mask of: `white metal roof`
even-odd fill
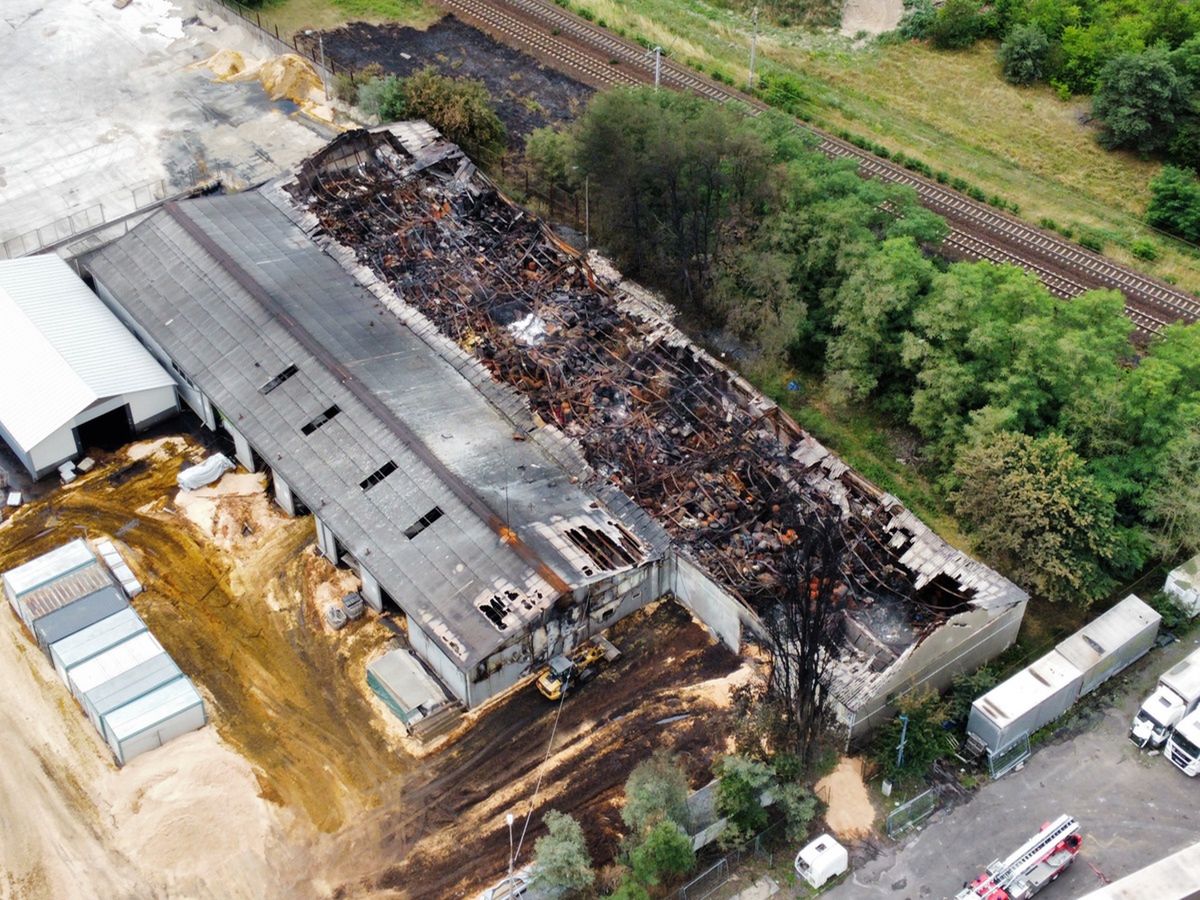
[[[98,297],[94,295],[63,260],[53,254],[0,261],[0,332],[3,336],[0,369],[0,421],[18,444],[28,451],[98,400],[143,390],[171,386],[172,379]]]
[[[185,676],[176,679],[137,699],[107,714],[103,718],[108,730],[117,741],[122,741],[155,727],[186,710],[204,702],[189,679]]]
[[[52,644],[52,651],[56,659],[60,661],[64,669],[70,669],[131,638],[147,630],[145,623],[132,607],[126,608]]]
[[[1161,616],[1137,596],[1132,594],[1058,644],[1057,651],[1083,671],[1087,671],[1100,660],[1110,656],[1122,649],[1126,644],[1160,622]]]
[[[70,681],[78,697],[85,694],[96,687],[153,658],[166,655],[162,647],[150,632],[144,631],[117,645],[72,669],[70,673]]]
[[[18,598],[27,593],[61,577],[96,562],[95,555],[82,538],[78,538],[36,558],[3,574],[3,579],[9,590]],[[4,358],[4,353],[0,351],[0,360]],[[5,393],[0,390],[0,398]],[[0,384],[4,383],[0,375]]]
[[[1002,729],[1020,716],[1071,683],[1082,678],[1082,671],[1057,651],[1053,650],[976,700],[975,704],[994,722]]]

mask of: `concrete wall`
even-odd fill
[[[318,516],[314,515],[318,548],[325,557],[335,564],[339,563],[339,556],[335,534]]]
[[[1000,610],[972,609],[954,616],[899,659],[893,666],[895,671],[879,684],[869,699],[855,710],[849,710],[836,704],[838,715],[848,727],[848,743],[854,744],[894,713],[896,701],[914,691],[926,688],[945,690],[955,675],[975,670],[1008,648],[1016,639],[1024,613],[1026,600]]]
[[[57,466],[75,457],[80,452],[70,423],[67,423],[34,447],[26,454],[19,454],[35,478],[41,478],[53,472]]]
[[[256,472],[258,467],[255,458],[253,450],[247,438],[233,425],[226,419],[222,418],[222,425],[233,439],[235,448],[235,455],[239,463],[249,472]]]
[[[361,594],[367,605],[377,612],[382,611],[383,607],[382,595],[379,582],[360,562],[359,573],[362,583]]]
[[[290,516],[295,516],[295,505],[293,493],[291,487],[276,471],[272,470],[271,473],[274,492],[276,503]]]
[[[176,388],[171,385],[163,387],[144,390],[124,395],[128,403],[134,431],[141,431],[177,412],[179,408]]]
[[[672,590],[677,599],[699,619],[728,647],[735,652],[739,652],[744,627],[759,637],[764,637],[764,631],[756,616],[739,601],[722,589],[689,559],[674,554],[672,559],[674,574]]]

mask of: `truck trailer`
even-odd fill
[[[1144,702],[1133,720],[1130,735],[1132,740],[1141,747],[1161,748],[1179,722],[1200,705],[1200,648],[1162,674],[1151,696]]]

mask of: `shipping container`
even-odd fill
[[[977,736],[993,754],[1007,747],[1022,736],[1031,734],[1066,712],[1079,696],[1083,680],[1083,672],[1055,649],[977,699],[972,705],[967,728],[968,733]]]
[[[160,653],[120,673],[85,692],[79,700],[83,709],[98,730],[102,729],[101,722],[103,716],[139,698],[180,677],[183,673],[169,655],[164,652]]]
[[[145,663],[165,655],[163,648],[150,632],[146,631],[136,635],[112,647],[70,670],[68,674],[68,687],[87,712],[86,698],[89,693],[115,678]]]
[[[50,657],[60,677],[66,682],[69,670],[95,657],[109,649],[147,630],[145,623],[133,608],[127,607],[73,634],[50,645]]]
[[[77,599],[33,621],[32,630],[39,646],[49,655],[51,645],[95,624],[129,607],[128,600],[124,592],[114,586],[108,586]]]
[[[119,764],[124,765],[137,756],[161,746],[168,741],[204,726],[207,719],[203,700],[187,676],[181,676],[103,716],[101,732]]]
[[[1058,645],[1057,651],[1083,673],[1080,695],[1085,695],[1149,651],[1153,646],[1162,617],[1136,595],[1130,595]]]

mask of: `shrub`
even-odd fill
[[[685,874],[694,867],[695,858],[690,839],[674,822],[664,819],[649,829],[642,841],[631,851],[630,860],[633,875],[645,886],[656,886],[664,879],[670,880]]]
[[[984,665],[973,673],[964,673],[954,676],[947,706],[949,717],[956,722],[965,724],[974,700],[993,688],[998,682],[998,674],[992,667]]]
[[[1130,245],[1130,251],[1136,258],[1148,261],[1152,261],[1158,258],[1158,250],[1155,244],[1147,238],[1139,238],[1132,241]]]
[[[768,765],[758,760],[736,755],[722,757],[717,766],[718,782],[716,807],[718,812],[729,819],[728,839],[734,843],[745,840],[763,830],[768,822],[767,813],[761,802],[761,793],[774,782],[774,774]]]
[[[931,0],[904,0],[903,4],[905,12],[898,26],[898,32],[904,37],[911,40],[919,40],[927,38],[937,18],[937,11]]]
[[[1039,220],[1040,227],[1052,231],[1059,231],[1059,224],[1052,218],[1044,217]]]
[[[1150,184],[1151,198],[1146,215],[1147,222],[1151,225],[1171,232],[1193,242],[1200,241],[1200,185],[1194,172],[1188,169],[1168,165],[1163,167]]]
[[[625,785],[625,805],[620,813],[623,821],[634,835],[643,833],[651,826],[666,819],[682,827],[688,826],[688,810],[687,806],[688,786],[686,775],[674,756],[668,752],[659,750],[649,759],[639,764],[630,775]]]
[[[977,0],[947,0],[937,13],[928,34],[933,44],[940,49],[962,49],[970,46],[983,35],[985,24],[980,12]]]
[[[923,776],[933,762],[945,755],[950,747],[943,724],[949,719],[948,711],[937,692],[930,691],[925,693],[912,694],[900,700],[896,717],[881,726],[873,745],[873,755],[887,776],[893,779],[904,776]],[[905,737],[903,758],[897,766],[898,749],[902,731]],[[901,721],[899,715],[908,716],[907,729]]]
[[[394,75],[370,79],[359,87],[357,92],[358,104],[363,111],[371,115],[377,115],[381,121],[387,122],[400,120],[406,116],[407,108],[404,83]]]
[[[788,840],[795,843],[802,842],[807,835],[810,825],[816,814],[818,803],[816,796],[798,783],[789,783],[779,788],[777,801],[785,816],[787,835]]]
[[[1188,615],[1164,593],[1159,591],[1147,598],[1146,602],[1157,612],[1162,616],[1162,627],[1168,630],[1174,630],[1182,627],[1187,627],[1191,621]]]
[[[581,827],[574,818],[556,810],[549,810],[543,819],[549,833],[537,840],[534,850],[534,885],[550,893],[559,894],[584,890],[592,884],[595,878]]]
[[[482,164],[496,163],[503,152],[507,132],[492,106],[491,95],[481,81],[469,79],[455,79],[440,75],[431,67],[427,67],[404,80],[404,97],[409,115],[426,119],[449,140],[457,144],[471,157]]]
[[[334,76],[333,93],[336,98],[352,106],[358,104],[358,83],[351,74],[339,72]]]
[[[1083,247],[1097,253],[1102,252],[1104,248],[1104,243],[1102,238],[1094,232],[1089,231],[1087,232],[1081,232],[1078,238],[1078,243]]]
[[[1050,48],[1049,39],[1041,28],[1034,24],[1016,25],[1009,33],[1000,47],[999,53],[1005,79],[1013,84],[1026,85],[1041,80],[1045,74]]]

